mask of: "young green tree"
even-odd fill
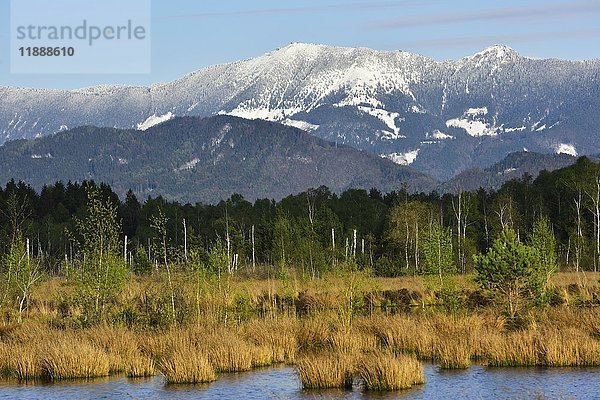
[[[227,250],[220,236],[217,236],[216,242],[212,246],[208,254],[208,268],[209,272],[215,275],[220,279],[224,272],[227,272],[229,263],[229,259],[227,254]]]
[[[363,308],[366,294],[378,290],[377,283],[373,278],[369,269],[360,270],[354,262],[342,263],[338,268],[326,275],[326,279],[333,279],[332,284],[339,285],[342,290],[342,297],[344,301],[340,305],[338,312],[343,322],[347,326],[351,326],[354,314]]]
[[[453,259],[452,240],[450,230],[442,227],[436,219],[431,225],[429,233],[423,243],[423,253],[426,267],[425,272],[430,275],[436,275],[439,279],[440,286],[444,286],[444,277],[456,274],[456,266]]]
[[[3,277],[2,291],[0,299],[0,306],[7,304],[11,307],[18,303],[18,322],[22,323],[22,315],[24,311],[29,303],[32,291],[42,278],[41,260],[38,258],[33,258],[28,252],[25,242],[21,236],[17,236],[14,241],[10,246],[8,254],[4,257],[2,265],[4,274]]]
[[[16,252],[16,255],[19,261],[15,270],[15,286],[18,303],[18,322],[21,323],[23,312],[28,307],[31,297],[32,291],[42,278],[43,274],[42,269],[42,259],[39,257],[34,257],[28,254],[24,241],[21,238],[15,245],[11,252]],[[26,257],[18,257],[19,254],[25,254]]]
[[[530,246],[536,249],[540,257],[540,263],[541,271],[545,276],[544,287],[547,287],[552,274],[556,271],[557,267],[556,246],[556,240],[551,228],[550,221],[546,218],[540,218],[534,225],[532,233],[529,242]]]
[[[284,267],[290,263],[291,255],[293,247],[293,234],[290,220],[286,214],[280,209],[278,209],[274,224],[273,232],[273,259],[278,261],[279,266]]]
[[[432,205],[422,201],[409,201],[397,205],[390,210],[387,227],[385,234],[385,238],[391,249],[396,249],[396,256],[401,255],[405,266],[404,273],[408,273],[411,268],[414,275],[422,272],[422,262],[423,256],[422,252],[423,238],[431,221],[437,218],[437,213]]]
[[[229,311],[228,307],[232,294],[232,275],[229,268],[231,264],[226,245],[218,234],[217,239],[210,249],[208,255],[207,273],[205,276],[206,287],[210,290],[214,289],[222,301],[221,309],[223,320],[226,324],[229,319]]]
[[[504,228],[486,254],[475,255],[474,260],[476,272],[475,281],[484,289],[492,291],[500,301],[505,302],[510,318],[514,319],[520,311],[524,301],[533,300],[540,295],[543,284],[543,278],[539,252],[533,247],[525,245],[519,241],[515,232],[509,228]]]
[[[84,302],[87,312],[93,311],[92,317],[99,320],[104,318],[106,305],[115,300],[125,284],[129,272],[121,253],[120,240],[121,225],[117,218],[117,207],[111,201],[103,199],[99,189],[90,185],[87,190],[88,201],[86,217],[76,219],[76,228],[81,255],[78,261],[79,267],[76,272],[76,277],[80,290],[80,300]]]
[[[158,213],[150,218],[151,228],[154,229],[156,235],[153,252],[156,254],[162,264],[164,265],[167,276],[167,281],[170,294],[171,310],[171,317],[173,322],[176,322],[176,318],[175,291],[170,260],[170,256],[171,250],[169,244],[167,233],[167,226],[168,218],[164,215],[162,208],[158,208]]]

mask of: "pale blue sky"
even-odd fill
[[[172,80],[202,67],[254,57],[292,42],[320,43],[339,46],[366,47],[383,50],[404,50],[419,53],[439,60],[460,58],[494,44],[507,44],[526,56],[579,60],[600,58],[600,0],[519,0],[490,1],[486,0],[402,0],[398,1],[334,0],[277,1],[271,0],[239,1],[152,0],[152,72],[148,74],[114,75],[11,75],[9,53],[10,23],[9,0],[0,1],[0,86],[13,86],[51,88],[72,88],[103,84],[147,84]],[[107,59],[107,63],[119,61]]]

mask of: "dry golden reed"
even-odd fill
[[[328,344],[330,333],[330,325],[328,320],[316,317],[310,317],[310,318],[302,320],[297,331],[297,338],[298,348],[303,351],[322,349],[328,346]]]
[[[48,344],[47,350],[44,353],[42,360],[42,375],[50,381],[64,379],[89,378],[108,376],[110,370],[109,365],[110,363],[108,355],[101,349],[91,343],[77,339],[64,337]]]
[[[127,359],[125,371],[128,377],[149,377],[155,375],[155,365],[154,361],[150,358],[141,354],[138,354]]]
[[[316,354],[304,355],[299,358],[296,367],[298,373],[302,384],[305,389],[344,388],[352,388],[353,375],[355,367],[355,363],[353,359],[346,355],[331,353],[320,353]]]
[[[224,332],[208,336],[206,341],[201,345],[201,349],[207,353],[210,362],[218,372],[237,372],[248,371],[252,369],[254,360],[259,361],[260,354],[254,352],[254,347],[233,334]]]
[[[295,360],[297,346],[296,333],[298,322],[297,318],[284,317],[276,319],[272,318],[264,319],[255,318],[243,324],[241,328],[241,334],[244,339],[260,347],[265,347],[270,348],[272,355],[271,354],[272,363],[293,363]]]
[[[372,334],[354,329],[343,328],[332,333],[331,334],[328,339],[329,346],[332,351],[352,356],[353,355],[359,355],[361,352],[373,350],[377,348],[378,344],[377,338]]]
[[[438,340],[435,347],[436,356],[435,358],[441,369],[467,369],[471,364],[471,351],[468,343],[459,337],[454,338],[446,337],[448,338]]]
[[[159,368],[165,377],[166,382],[170,384],[191,384],[211,382],[217,379],[214,367],[210,363],[205,355],[201,354],[197,351],[190,351],[190,349],[175,349],[171,355],[162,360],[159,364]]]
[[[562,330],[549,328],[540,332],[537,338],[537,344],[539,348],[539,354],[540,364],[550,367],[563,367],[567,366],[580,367],[590,367],[600,365],[600,341],[575,328],[561,329]]]
[[[181,325],[142,331],[107,324],[79,330],[68,329],[69,323],[59,318],[56,298],[74,289],[60,280],[51,280],[41,285],[34,297],[28,320],[23,324],[9,324],[0,328],[0,374],[20,380],[86,378],[111,374],[126,374],[130,376],[149,376],[160,370],[170,382],[201,382],[216,379],[217,372],[242,371],[283,362],[297,365],[304,387],[345,387],[351,384],[353,374],[360,373],[377,382],[379,376],[380,387],[393,386],[400,357],[392,354],[404,353],[419,360],[430,360],[445,368],[467,368],[475,359],[491,366],[600,366],[600,313],[593,308],[563,306],[529,311],[518,331],[505,322],[499,311],[490,307],[483,311],[452,315],[425,306],[430,294],[420,278],[375,279],[381,289],[397,290],[404,287],[415,293],[424,306],[413,313],[390,316],[376,311],[370,315],[341,318],[337,315],[344,301],[342,279],[330,278],[294,282],[301,293],[296,304],[309,314],[297,317],[290,302],[285,310],[276,304],[284,289],[279,281],[240,281],[234,278],[227,281],[227,294],[207,286],[201,297],[196,299],[193,285],[185,286],[194,315],[185,318]],[[589,301],[598,290],[598,274],[565,274],[556,276],[555,282],[567,303]],[[147,291],[159,290],[163,287],[159,277],[133,278],[119,301],[132,307]],[[226,308],[231,306],[236,293],[243,293],[254,309],[262,310],[265,317],[233,318]],[[466,290],[476,290],[466,277],[460,277]],[[386,354],[379,361],[368,357],[375,354]],[[261,303],[273,301],[272,307]],[[50,320],[62,328],[53,327]]]
[[[366,389],[376,391],[385,391],[407,389],[415,385],[422,384],[425,382],[423,366],[414,355],[407,355],[401,354],[397,355],[387,352],[378,352],[365,355],[358,365],[358,372],[364,383]]]
[[[11,371],[14,375],[14,377],[20,381],[26,381],[38,379],[42,377],[42,366],[38,351],[40,350],[31,347],[27,347],[21,345],[11,348],[11,365],[7,371]]]

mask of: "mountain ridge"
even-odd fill
[[[261,118],[301,128],[320,138],[366,150],[444,180],[470,168],[489,165],[500,160],[508,154],[526,148],[532,152],[554,153],[568,151],[576,155],[598,153],[600,118],[595,111],[600,108],[600,61],[572,61],[528,58],[505,46],[494,46],[458,60],[439,61],[403,51],[389,51],[307,44],[292,44],[255,58],[208,67],[188,74],[174,81],[146,86],[101,86],[68,91],[0,88],[0,140],[36,137],[83,125],[147,129],[156,123],[178,116],[208,116],[225,114],[248,118]]]
[[[162,195],[167,198],[183,201],[216,202],[237,192],[248,199],[267,198],[279,199],[323,184],[338,193],[348,188],[365,188],[379,187],[389,191],[406,185],[412,191],[432,191],[437,185],[436,181],[407,167],[398,166],[389,161],[351,147],[325,141],[298,129],[267,121],[253,121],[231,116],[217,116],[208,118],[178,117],[142,131],[87,126],[36,139],[12,141],[0,147],[0,181],[19,180],[28,182],[35,188],[58,181],[74,181],[93,180],[109,184],[121,195],[131,188],[138,197]]]

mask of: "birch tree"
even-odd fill
[[[159,255],[161,262],[165,268],[170,295],[171,315],[172,321],[175,322],[176,318],[175,291],[170,261],[169,258],[169,245],[167,237],[167,228],[166,228],[168,220],[159,207],[158,214],[151,217],[151,227],[155,230],[156,236],[154,253]]]
[[[87,190],[88,202],[86,216],[76,220],[76,228],[79,246],[81,253],[78,261],[77,278],[80,289],[81,300],[92,300],[93,318],[102,319],[105,315],[105,308],[109,303],[114,301],[122,289],[128,275],[128,271],[125,262],[121,256],[120,235],[121,227],[117,217],[117,207],[109,201],[102,199],[100,191],[96,187],[90,186]]]

